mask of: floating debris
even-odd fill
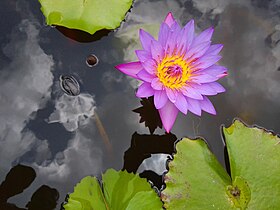
[[[73,76],[67,75],[61,75],[59,79],[60,79],[60,86],[63,91],[68,95],[72,96],[76,96],[80,94],[80,86],[78,82]]]
[[[99,60],[96,56],[97,55],[92,54],[88,56],[86,60],[86,64],[90,67],[96,66],[98,64]]]

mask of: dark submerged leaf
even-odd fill
[[[59,196],[58,191],[45,185],[41,186],[32,196],[31,201],[26,205],[27,209],[18,207],[14,204],[9,203],[7,202],[9,198],[16,195],[21,193],[28,187],[29,187],[36,177],[36,174],[34,169],[28,166],[20,165],[16,165],[11,169],[7,175],[5,180],[1,183],[0,188],[0,210],[55,210]]]
[[[29,209],[27,210],[39,210],[37,209],[44,210],[54,210],[57,205],[57,202],[59,198],[59,194],[57,190],[48,186],[44,185],[41,186],[41,187],[36,190],[33,194],[31,198],[31,201],[25,206]]]
[[[155,107],[153,97],[149,97],[148,99],[146,98],[142,98],[140,102],[142,105],[142,106],[132,111],[139,113],[140,117],[140,123],[145,122],[145,126],[149,128],[150,133],[153,134],[155,130],[157,127],[162,128],[162,124],[160,116],[158,111]]]
[[[9,172],[6,176],[6,179],[1,183],[0,188],[0,203],[5,202],[9,199],[9,198],[21,193],[27,188],[29,187],[36,177],[36,174],[34,169],[28,166],[20,165],[15,165]]]
[[[65,36],[69,38],[78,42],[85,43],[97,41],[106,36],[112,31],[104,29],[98,31],[94,34],[93,35],[88,33],[81,30],[75,29],[71,29],[61,26],[56,26],[55,28],[61,33]]]
[[[132,136],[131,143],[131,145],[129,149],[125,151],[124,158],[124,163],[123,170],[127,170],[128,172],[132,172],[136,173],[137,170],[141,163],[147,158],[151,157],[151,154],[173,154],[175,151],[175,142],[177,141],[177,137],[174,134],[170,133],[163,135],[153,135],[155,134],[150,135],[144,134],[142,135],[135,132]]]

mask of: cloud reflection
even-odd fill
[[[57,122],[62,123],[66,130],[72,132],[78,129],[79,125],[85,125],[89,123],[90,117],[94,116],[95,102],[92,95],[84,93],[83,93],[79,95],[74,97],[73,96],[69,96],[65,94],[61,95],[55,102],[55,110],[50,116],[48,120],[49,123],[53,123]]]
[[[47,101],[50,97],[50,88],[53,82],[53,76],[51,71],[54,63],[52,57],[46,54],[41,48],[38,42],[38,36],[39,32],[37,23],[27,20],[23,20],[20,24],[15,27],[11,36],[10,41],[2,50],[5,55],[10,59],[10,63],[0,71],[0,82],[1,86],[0,91],[1,104],[0,111],[1,115],[0,130],[0,140],[1,144],[0,151],[0,164],[2,169],[6,168],[7,169],[14,160],[28,151],[37,140],[35,136],[31,132],[24,130],[27,122],[33,117],[36,111],[44,107]]]
[[[225,45],[225,49],[231,49],[224,51],[224,62],[230,67],[229,76],[227,81],[229,92],[235,95],[227,99],[230,100],[236,105],[236,98],[242,98],[258,96],[258,100],[261,106],[270,101],[274,103],[280,104],[279,97],[274,97],[280,94],[280,88],[279,83],[280,75],[277,69],[280,64],[280,47],[279,43],[271,49],[265,41],[266,37],[272,32],[275,31],[274,25],[270,18],[260,18],[255,9],[251,6],[229,5],[226,9],[222,17],[222,21],[217,29],[220,38],[224,40]],[[256,100],[247,101],[239,104],[250,111],[249,106],[255,106]]]
[[[50,119],[60,121],[68,131],[76,131],[72,138],[67,144],[67,148],[56,154],[52,153],[48,139],[42,140],[37,139],[34,133],[27,128],[27,125],[30,120],[36,120],[38,111],[46,108],[46,104],[51,98],[51,90],[54,78],[52,71],[54,68],[54,59],[41,48],[39,36],[41,26],[33,16],[27,5],[27,2],[21,3],[17,11],[22,12],[20,6],[24,5],[24,11],[31,15],[22,20],[20,24],[15,26],[10,36],[10,42],[2,48],[2,53],[6,56],[8,61],[6,65],[1,65],[0,78],[1,87],[0,92],[1,103],[0,112],[1,116],[0,129],[0,163],[1,167],[0,172],[0,178],[1,180],[14,162],[24,162],[32,165],[37,173],[37,181],[25,192],[10,200],[18,205],[23,205],[33,189],[34,192],[40,183],[46,183],[56,187],[62,193],[61,202],[66,194],[66,193],[72,191],[74,184],[78,182],[82,177],[91,174],[95,175],[101,173],[102,159],[102,152],[94,140],[95,128],[94,122],[91,118],[94,112],[95,102],[92,96],[88,94],[81,94],[76,98],[70,98],[65,95],[61,95],[55,102],[55,110]],[[91,137],[88,137],[82,128],[86,128],[91,131]],[[36,208],[36,204],[31,202],[29,209]],[[40,193],[35,197],[40,198]],[[29,158],[28,153],[33,157]],[[40,191],[44,192],[44,188]]]
[[[62,152],[57,153],[53,161],[52,162],[39,165],[34,162],[34,167],[38,169],[38,174],[43,177],[52,182],[60,183],[66,181],[71,175],[71,180],[67,180],[71,182],[73,179],[77,180],[88,174],[97,174],[101,171],[102,161],[102,153],[100,149],[96,147],[95,142],[91,139],[85,137],[81,132],[77,132],[69,142],[67,148]]]

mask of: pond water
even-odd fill
[[[33,193],[42,185],[47,185],[58,190],[60,195],[57,210],[68,192],[72,192],[75,184],[86,175],[98,176],[109,168],[122,169],[124,164],[124,152],[130,148],[132,136],[138,142],[145,142],[140,150],[150,145],[149,141],[157,143],[159,139],[150,140],[136,134],[150,134],[149,130],[140,120],[139,114],[131,111],[141,106],[140,100],[135,97],[136,81],[127,77],[113,67],[124,62],[136,60],[134,49],[139,49],[138,29],[143,28],[155,35],[161,22],[170,10],[182,24],[193,18],[197,25],[198,32],[212,25],[215,29],[213,42],[225,44],[220,63],[228,68],[229,75],[220,81],[226,88],[227,92],[210,98],[217,111],[216,117],[205,113],[200,118],[189,113],[186,117],[180,113],[171,132],[178,138],[203,136],[220,162],[224,164],[224,146],[221,136],[220,128],[222,124],[229,126],[235,117],[239,117],[248,124],[255,124],[280,133],[280,23],[280,1],[242,0],[235,1],[225,0],[140,0],[136,1],[126,20],[119,29],[96,41],[81,43],[68,38],[55,28],[46,26],[38,2],[23,0],[2,0],[0,4],[0,44],[0,100],[0,183],[12,167],[20,163],[32,167],[36,172],[36,178],[30,187],[22,193],[10,199],[9,202],[24,208]],[[167,155],[156,154],[144,161],[137,171],[151,170],[160,175],[165,171],[165,163]],[[60,82],[61,75],[72,75],[80,85],[80,94],[76,96],[68,96],[61,88]],[[134,172],[144,157],[135,157],[140,152],[136,149],[126,153],[130,157],[125,166]],[[87,65],[88,56],[93,54],[99,59],[98,64],[93,66]],[[169,136],[170,143],[162,146],[162,150],[168,153],[176,137]],[[155,134],[164,134],[163,129],[156,128]],[[76,34],[67,34],[72,37]]]

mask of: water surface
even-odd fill
[[[142,105],[135,95],[136,81],[123,75],[114,68],[116,64],[135,60],[134,50],[140,47],[138,39],[138,29],[143,28],[156,36],[160,24],[169,10],[174,16],[184,24],[194,17],[197,26],[197,32],[211,26],[215,27],[213,43],[224,43],[222,65],[228,67],[229,76],[221,80],[228,92],[210,98],[217,110],[216,117],[203,112],[202,117],[193,116],[190,112],[187,116],[179,115],[172,132],[179,139],[185,136],[191,137],[202,136],[206,138],[210,147],[220,162],[224,163],[223,144],[220,133],[220,124],[230,125],[235,116],[250,124],[257,124],[280,134],[280,84],[280,43],[280,0],[265,1],[195,0],[143,0],[135,1],[135,5],[120,28],[99,40],[87,43],[81,43],[68,38],[56,29],[45,25],[39,3],[35,1],[17,0],[2,0],[0,4],[0,44],[0,96],[1,100],[0,113],[0,180],[4,179],[11,167],[19,163],[31,166],[36,171],[37,177],[30,187],[20,195],[8,200],[23,208],[30,199],[32,194],[42,185],[47,185],[58,190],[60,195],[59,204],[63,201],[66,195],[81,178],[87,175],[98,176],[108,168],[122,169],[124,152],[130,147],[131,139],[134,132],[141,134],[149,134],[149,130],[140,121],[139,115],[131,111]],[[73,75],[80,84],[80,94],[75,97],[68,96],[60,88],[59,82],[60,75]],[[154,155],[152,159],[143,163],[140,167],[139,172],[149,168],[160,174],[165,170],[166,156]],[[95,118],[96,113],[112,146],[109,150]],[[89,67],[86,63],[86,59],[92,53],[100,59],[97,66]],[[163,129],[156,129],[155,134],[164,134]]]

